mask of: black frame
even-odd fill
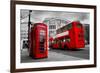
[[[23,72],[32,71],[36,71],[51,70],[66,69],[72,69],[79,68],[83,68],[96,67],[96,6],[92,5],[83,5],[73,4],[69,4],[55,3],[40,2],[23,1],[11,1],[11,8],[10,6],[11,10],[11,13],[10,11],[11,17],[11,27],[10,25],[11,29],[10,28],[11,35],[10,40],[11,38],[10,42],[11,40],[10,45],[11,43],[10,47],[11,45],[11,62],[10,60],[11,64],[11,68],[10,66],[11,70],[10,69],[11,73],[16,72]],[[46,6],[61,7],[68,7],[77,8],[81,8],[94,9],[94,49],[95,47],[94,52],[94,64],[82,65],[70,66],[66,66],[52,67],[38,68],[30,68],[20,69],[16,69],[16,55],[15,48],[16,50],[15,46],[16,42],[15,44],[16,41],[15,36],[16,38],[16,34],[15,31],[16,33],[15,21],[16,15],[15,14],[16,8],[16,4],[29,5],[35,5]]]

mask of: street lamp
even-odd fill
[[[30,19],[32,10],[29,10],[28,22],[28,49],[29,47],[29,40],[30,28],[31,23]]]

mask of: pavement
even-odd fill
[[[50,49],[48,53],[48,58],[38,59],[34,59],[30,57],[29,58],[28,50],[26,49],[22,49],[21,52],[21,63],[25,63],[34,62],[42,62],[55,61],[67,61],[80,60],[89,59],[89,45],[85,45],[87,46],[84,48],[83,48],[76,50],[68,50],[54,49]]]

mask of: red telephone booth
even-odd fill
[[[30,43],[31,46],[29,52],[31,57],[36,58],[43,58],[48,57],[48,53],[47,44],[47,25],[43,23],[35,23],[31,29],[31,33],[30,36],[31,34]]]

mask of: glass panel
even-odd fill
[[[72,28],[72,24],[68,24],[67,27],[67,29],[71,29]]]
[[[61,33],[68,30],[72,28],[72,24],[69,24],[57,30],[57,33]]]
[[[49,25],[49,29],[56,29],[56,26],[54,25]]]
[[[81,24],[77,24],[77,27],[80,28],[83,26]]]
[[[44,30],[40,30],[40,51],[41,53],[44,52],[45,48],[45,44],[46,36],[46,32]]]
[[[65,38],[66,43],[67,42],[70,42],[70,38]]]

